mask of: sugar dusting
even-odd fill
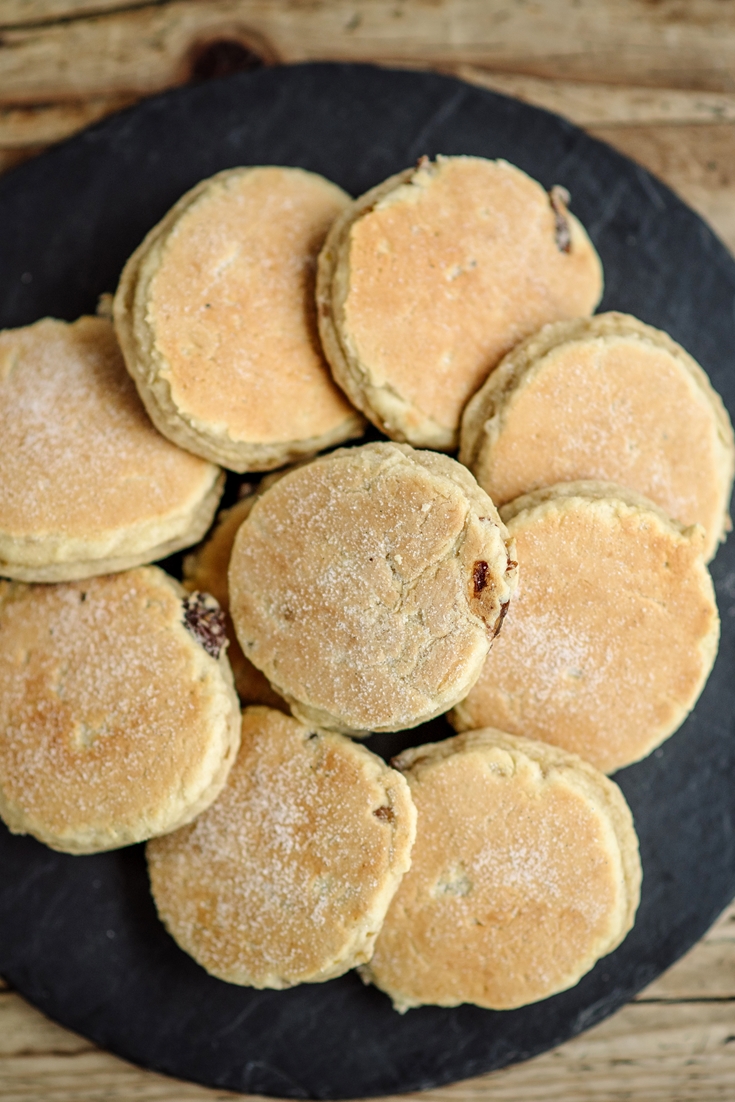
[[[552,511],[512,525],[522,566],[521,581],[503,631],[490,652],[479,680],[461,706],[468,726],[493,725],[508,732],[551,742],[578,753],[606,772],[637,759],[666,734],[698,687],[707,658],[701,642],[711,629],[714,608],[702,588],[694,550],[680,537],[667,533],[646,514],[618,516],[609,505],[587,503],[581,506],[566,505],[561,515]]]
[[[386,382],[421,411],[444,425],[457,427],[463,407],[508,349],[546,323],[591,312],[600,294],[597,262],[588,247],[580,246],[568,254],[559,252],[554,235],[554,214],[540,185],[508,164],[472,158],[444,158],[429,173],[419,171],[412,184],[400,188],[353,225],[350,236],[350,283],[345,308],[346,327],[357,354],[377,383]]]
[[[349,725],[358,728],[408,725],[431,709],[444,686],[464,678],[480,647],[486,652],[489,642],[483,622],[469,609],[475,556],[468,553],[469,502],[454,484],[429,476],[392,444],[349,452],[294,473],[267,491],[239,532],[231,567],[231,608],[245,652],[271,679],[298,699],[346,718]],[[499,529],[489,524],[477,540],[497,588],[498,556],[507,561]]]
[[[488,471],[487,491],[501,504],[537,487],[582,479],[612,480],[642,493],[683,523],[701,522],[707,528],[721,523],[721,463],[717,446],[717,424],[711,405],[697,384],[670,352],[630,336],[589,338],[561,345],[548,354],[513,398],[504,417],[501,433],[484,460]]]
[[[418,815],[418,833],[411,866],[401,885],[380,934],[370,968],[380,985],[420,1001],[471,1002],[502,1008],[541,998],[577,979],[606,948],[618,922],[622,888],[619,867],[611,860],[609,830],[591,799],[558,774],[544,777],[537,766],[521,755],[472,751],[457,753],[409,780]]]
[[[211,483],[211,466],[178,448],[158,433],[148,418],[123,363],[110,322],[97,318],[84,318],[71,325],[47,319],[25,329],[0,332],[0,358],[7,368],[0,374],[0,522],[4,531],[19,536],[41,537],[49,533],[74,536],[93,535],[166,516],[191,506]]]
[[[172,586],[157,582],[152,571],[141,570],[54,587],[24,587],[0,611],[0,781],[7,798],[60,836],[81,827],[120,829],[124,845],[126,831],[143,820],[155,824],[169,799],[188,787],[206,755],[212,718],[208,684],[193,667],[190,645],[171,629],[181,621],[181,604]]]
[[[285,985],[309,979],[344,953],[373,904],[391,866],[391,825],[373,814],[377,805],[385,802],[384,788],[366,775],[348,743],[341,749],[341,740],[311,735],[292,720],[260,709],[244,715],[242,748],[224,791],[194,825],[149,846],[153,888],[160,911],[181,943],[216,974],[248,976],[255,985],[280,979]]]
[[[151,282],[147,317],[153,327],[156,345],[170,366],[168,377],[175,403],[190,416],[227,430],[234,439],[268,442],[301,439],[331,431],[351,414],[351,408],[332,380],[321,352],[316,329],[314,290],[316,258],[330,224],[348,201],[346,195],[316,175],[268,166],[217,181],[182,215],[163,247],[161,264]]]

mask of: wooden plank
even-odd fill
[[[466,78],[564,114],[642,163],[666,181],[700,212],[733,249],[735,245],[735,196],[733,192],[735,92],[645,87],[663,73],[651,52],[651,64],[637,69],[638,83],[632,87],[608,83],[611,71],[598,62],[593,81],[555,80],[458,62],[470,36],[486,55],[493,52],[499,67],[533,68],[539,60],[539,38],[557,70],[567,73],[569,58],[635,10],[642,21],[634,36],[627,25],[626,50],[638,50],[649,32],[660,38],[664,13],[668,57],[677,59],[681,77],[683,27],[689,27],[685,49],[718,50],[717,41],[735,44],[735,15],[716,19],[711,3],[694,3],[675,11],[667,0],[654,6],[638,0],[605,0],[592,14],[588,4],[557,0],[539,9],[497,0],[442,0],[428,5],[420,0],[392,7],[386,1],[342,0],[308,5],[298,0],[178,0],[45,26],[6,31],[0,45],[0,127],[0,171],[15,164],[46,142],[59,140],[143,94],[188,78],[199,46],[217,36],[249,43],[267,54],[290,60],[318,56],[383,58],[400,52],[402,64],[422,64],[432,60]],[[0,15],[7,21],[62,14],[70,16],[89,9],[84,3],[45,4],[40,0],[0,0]],[[440,59],[431,45],[443,29],[445,36]],[[696,86],[698,73],[690,68],[686,79]]]
[[[454,67],[446,65],[443,70],[477,85],[512,96],[563,115],[582,127],[605,127],[610,125],[693,124],[735,122],[735,93],[718,93],[636,87],[549,80],[514,74],[494,73],[475,66],[459,65]],[[112,112],[135,102],[135,96],[103,96],[77,101],[0,107],[0,148],[12,148],[58,141]]]
[[[456,74],[471,82],[562,114],[646,167],[670,186],[706,220],[734,253],[735,246],[735,94],[697,92],[542,80],[521,75],[491,73],[477,66],[456,66]]]
[[[583,127],[628,124],[638,125],[695,123],[700,124],[735,121],[735,92],[706,92],[668,88],[651,88],[599,83],[542,79],[521,74],[493,72],[477,66],[459,65],[450,68],[455,75],[479,86],[511,96],[562,115]]]
[[[529,1062],[483,1077],[416,1096],[422,1102],[543,1102],[621,1102],[633,1098],[650,1102],[703,1102],[735,1096],[735,906],[730,906],[705,938],[691,952],[617,1015],[558,1049]],[[205,1102],[238,1096],[178,1083],[135,1068],[93,1048],[90,1043],[52,1023],[13,992],[0,993],[0,1097],[6,1102],[99,1102],[117,1099],[127,1102]]]
[[[624,1008],[620,1013],[553,1052],[489,1075],[409,1097],[421,1102],[582,1102],[673,1102],[707,1102],[735,1098],[735,1003],[717,1001],[688,1004],[635,1003]],[[152,1102],[204,1102],[245,1097],[183,1084],[134,1067],[104,1052],[67,1050],[40,1054],[36,1052],[0,1057],[0,1097],[6,1102]]]
[[[92,1043],[52,1022],[13,992],[0,993],[0,1098],[5,1102],[86,1102],[121,1100],[128,1102],[185,1102],[243,1097],[224,1091],[210,1091],[191,1084],[183,1084],[135,1067],[97,1049]]]
[[[92,1043],[55,1024],[13,992],[8,990],[0,992],[0,1067],[3,1058],[8,1056],[53,1053],[76,1053],[86,1051],[94,1051],[95,1047]],[[0,1097],[5,1097],[0,1090]]]
[[[685,955],[637,996],[636,1002],[665,1001],[677,1001],[685,1002],[704,999],[732,1000],[735,1009],[735,901],[726,908],[704,937]]]
[[[555,1102],[622,1102],[633,1098],[650,1102],[703,1102],[735,1096],[735,905],[731,905],[697,946],[631,1004],[609,1020],[556,1051],[497,1073],[416,1096],[422,1102]],[[6,990],[0,997],[0,1097],[6,1102],[109,1102],[213,1102],[217,1099],[241,1097],[177,1082],[140,1070],[95,1049],[89,1042],[52,1023],[19,996]]]
[[[735,124],[718,124],[705,126],[685,125],[592,127],[589,131],[646,167],[670,186],[711,225],[731,250],[735,250]]]
[[[687,92],[674,89],[653,90],[640,87],[622,87],[543,80],[520,75],[491,73],[474,66],[456,66],[457,75],[471,82],[562,114],[646,167],[670,186],[709,223],[731,250],[735,250],[735,94]]]
[[[590,132],[614,145],[678,187],[693,185],[714,191],[730,189],[735,181],[735,123],[725,123],[704,126],[688,125],[623,126],[589,127]]]
[[[149,5],[152,0],[0,0],[0,27],[6,26],[29,25],[82,17],[88,15]]]
[[[144,95],[186,79],[198,47],[214,37],[250,41],[273,59],[296,61],[311,58],[392,61],[424,65],[472,64],[496,71],[567,80],[729,92],[735,87],[735,18],[730,7],[717,0],[658,0],[551,0],[539,5],[519,0],[257,0],[178,0],[32,26],[17,23],[28,16],[27,4],[4,0],[2,14],[6,27],[0,45],[0,103],[29,103],[107,95]]]
[[[173,3],[37,27],[4,30],[0,42],[0,103],[18,105],[111,96],[139,97],[189,80],[203,48],[214,40],[257,44],[258,53],[271,59],[272,51],[266,40],[240,23],[242,3],[237,0],[213,0],[209,3],[191,3],[186,0],[177,0]]]
[[[546,81],[512,75],[491,74],[472,66],[458,66],[456,74],[482,86],[521,98],[525,101],[562,114],[646,167],[670,186],[708,222],[735,253],[735,95],[658,90]]]
[[[735,941],[735,900],[725,909],[702,940],[708,942],[713,942],[726,940],[731,941]]]
[[[735,1007],[730,1003],[704,1003],[663,1008],[658,1004],[632,1004],[612,1018],[553,1052],[485,1077],[420,1095],[422,1102],[557,1102],[709,1102],[735,1098]]]
[[[136,100],[129,97],[112,96],[94,98],[77,102],[14,107],[0,107],[0,148],[13,149],[49,144],[67,137],[113,112],[129,105]]]
[[[645,989],[638,998],[638,1001],[683,1001],[695,999],[735,999],[735,947],[731,940],[701,942],[696,946],[675,965]]]
[[[0,149],[0,174],[12,168],[33,156],[42,150],[43,146],[25,146],[21,148]]]
[[[8,1057],[0,1060],[0,1096],[4,1102],[216,1102],[246,1097],[222,1090],[212,1090],[168,1078],[130,1065],[104,1052],[93,1051],[76,1054],[56,1054]]]

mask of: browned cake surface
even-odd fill
[[[474,683],[515,588],[516,563],[494,506],[466,469],[447,457],[392,443],[376,443],[332,453],[284,476],[258,499],[236,537],[229,570],[230,609],[242,648],[303,720],[350,733],[408,728],[445,711]]]
[[[261,167],[226,170],[190,191],[149,235],[127,264],[115,299],[115,320],[128,367],[157,426],[177,442],[237,470],[269,469],[360,433],[362,421],[333,382],[321,352],[316,329],[314,285],[316,257],[331,223],[349,201],[345,193],[319,175],[292,168]]]
[[[411,867],[393,900],[364,976],[391,995],[399,1011],[428,1002],[450,1007],[467,1002],[494,1009],[509,1009],[545,998],[576,983],[598,958],[613,950],[631,927],[638,903],[641,876],[637,842],[629,809],[617,786],[584,762],[551,746],[486,729],[404,752],[393,763],[406,774],[419,817]]]
[[[684,524],[700,523],[707,533],[706,554],[710,559],[730,522],[727,515],[735,456],[732,428],[723,405],[700,366],[667,335],[626,315],[610,313],[548,327],[510,354],[468,406],[463,419],[461,461],[467,464],[498,506],[539,487],[582,479],[607,479],[641,492]]]
[[[194,824],[147,846],[152,888],[160,916],[179,944],[210,972],[230,982],[257,987],[284,987],[329,979],[368,959],[390,899],[408,866],[415,832],[415,813],[405,779],[364,748],[340,735],[312,730],[274,710],[256,707],[244,710],[242,747],[222,795]]]
[[[337,379],[355,403],[393,438],[445,450],[456,448],[461,410],[502,356],[517,342],[547,322],[591,313],[599,300],[602,284],[600,261],[580,224],[557,202],[566,231],[560,248],[558,216],[542,186],[507,162],[470,157],[439,157],[389,180],[360,199],[334,224],[320,261],[319,296],[324,308],[320,324],[326,352]]]
[[[145,561],[198,540],[209,525],[221,490],[216,467],[176,447],[153,427],[128,375],[110,321],[85,316],[72,324],[47,318],[23,329],[0,331],[0,573],[32,580],[55,580],[120,568],[119,559]]]
[[[121,574],[53,586],[29,586],[0,582],[0,813],[12,831],[32,834],[55,848],[80,853],[116,848],[176,828],[210,803],[223,784],[239,743],[239,712],[224,651],[218,661],[209,655],[183,624],[182,588],[156,567],[147,567]]]
[[[502,510],[516,543],[523,578],[502,632],[486,661],[478,681],[450,718],[460,730],[488,725],[547,741],[575,752],[607,773],[641,758],[677,729],[699,696],[714,661],[719,635],[719,622],[711,579],[702,559],[703,530],[683,530],[647,501],[613,485],[583,482],[532,493]]]

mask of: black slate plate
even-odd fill
[[[256,992],[215,981],[179,950],[157,921],[148,891],[142,847],[87,858],[58,855],[32,840],[0,832],[0,973],[49,1016],[140,1065],[218,1087],[297,1098],[355,1097],[426,1088],[481,1073],[557,1045],[611,1013],[694,944],[735,893],[735,540],[730,541],[713,564],[723,620],[723,640],[715,669],[694,713],[681,730],[648,759],[617,774],[635,816],[644,867],[643,897],[635,928],[617,951],[603,960],[572,990],[515,1012],[422,1008],[399,1017],[377,990],[364,988],[355,976],[284,992]],[[187,188],[211,173],[236,164],[294,164],[322,173],[356,195],[426,153],[469,153],[509,159],[549,186],[565,184],[604,261],[607,287],[602,309],[622,309],[668,331],[701,361],[732,411],[735,407],[735,262],[699,218],[648,173],[553,115],[436,75],[392,72],[359,66],[312,65],[247,74],[166,94],[106,122],[0,179],[0,324],[15,327],[49,313],[69,319],[94,308],[98,293],[113,289],[123,262],[148,229]],[[436,720],[426,729],[373,739],[374,748],[384,753],[451,733]]]

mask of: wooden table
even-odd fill
[[[489,1075],[409,1097],[419,1102],[731,1102],[735,1097],[735,906],[731,906],[697,946],[643,993],[608,1020],[560,1048],[529,1061]],[[0,990],[0,1098],[5,1102],[212,1102],[245,1097],[182,1083],[133,1067],[52,1023],[13,992]]]
[[[313,59],[338,59],[434,68],[558,111],[648,167],[682,195],[735,250],[735,0],[158,0],[0,0],[0,172],[112,111],[164,88],[245,67]],[[735,906],[690,953],[617,1015],[560,1049],[504,1071],[421,1095],[421,1102],[731,1102],[735,1097]],[[45,1019],[11,990],[0,989],[0,1099],[9,1102],[187,1102],[239,1097],[176,1082],[131,1067]]]

